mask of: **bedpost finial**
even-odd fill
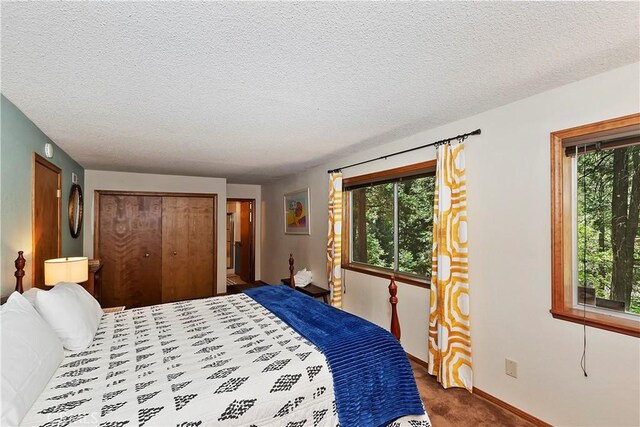
[[[15,291],[20,292],[18,293],[23,293],[23,288],[22,281],[25,274],[24,269],[26,262],[25,258],[23,256],[23,251],[18,251],[18,256],[14,263],[16,270],[14,274],[16,278],[16,284]]]
[[[390,328],[391,332],[398,341],[400,341],[401,333],[396,304],[398,303],[397,292],[397,286],[394,278],[392,275],[390,283],[388,288],[390,296],[389,301],[391,304],[391,324]]]
[[[295,289],[294,267],[294,259],[292,254],[290,252],[289,263],[289,268],[290,274],[289,278],[290,280],[290,284],[291,288]]]

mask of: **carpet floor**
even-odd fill
[[[463,389],[453,388],[445,390],[436,381],[434,377],[428,375],[426,368],[411,361],[412,366],[420,394],[426,410],[431,420],[433,427],[500,426],[529,427],[534,425],[510,412],[486,400]]]
[[[235,275],[227,275],[227,285],[240,285],[248,283],[244,281],[240,278],[240,276],[233,274]]]
[[[249,284],[243,282],[243,284],[239,284],[227,285],[227,294],[231,295],[232,294],[236,294],[244,292],[245,290],[261,286],[264,286],[265,284],[260,282],[256,282]]]

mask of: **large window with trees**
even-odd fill
[[[640,237],[638,233],[638,224],[640,208],[640,144],[615,148],[588,151],[588,147],[584,147],[586,152],[580,153],[580,146],[569,150],[569,155],[574,157],[576,184],[576,202],[577,208],[575,230],[577,241],[577,276],[575,281],[579,304],[601,307],[636,315],[640,314]],[[632,140],[637,143],[638,136]]]
[[[432,225],[433,219],[433,201],[435,185],[435,162],[431,161],[368,175],[345,179],[344,184],[346,203],[347,225],[343,242],[347,242],[346,259],[342,261],[346,268],[386,277],[394,276],[398,280],[427,287],[431,272]]]
[[[553,288],[552,313],[555,317],[640,337],[640,115],[633,115],[553,133],[551,137],[552,151],[552,250]]]

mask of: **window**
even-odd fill
[[[347,248],[344,252],[347,259],[343,260],[345,268],[386,277],[394,276],[398,280],[427,287],[431,270],[432,226],[433,218],[433,200],[435,185],[435,162],[431,161],[391,170],[344,180],[346,216],[348,222],[343,239],[347,244]]]
[[[640,336],[640,192],[640,114],[557,132],[551,134],[552,162],[552,312],[554,317],[635,336]]]

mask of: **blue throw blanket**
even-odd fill
[[[246,294],[262,305],[315,345],[323,352],[332,371],[338,414],[341,426],[384,426],[403,415],[422,415],[424,411],[410,364],[401,346],[389,332],[363,319],[332,307],[283,285],[275,286],[265,286],[247,290]]]

